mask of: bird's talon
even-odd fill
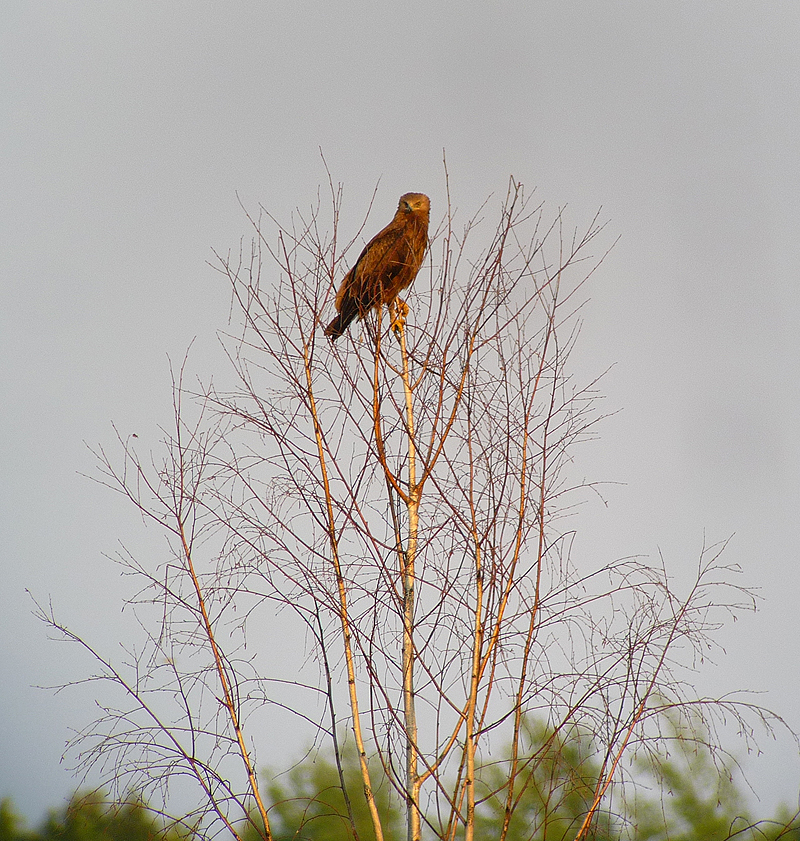
[[[403,331],[406,319],[409,309],[408,305],[404,300],[397,298],[390,306],[390,311],[391,319],[390,328],[399,339]]]

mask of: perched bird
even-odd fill
[[[393,220],[367,244],[356,262],[342,281],[335,300],[337,315],[324,331],[333,340],[341,336],[356,317],[363,319],[371,309],[387,304],[393,314],[392,327],[396,326],[407,314],[407,306],[397,297],[400,291],[411,285],[421,267],[427,246],[430,200],[426,195],[419,193],[406,193],[401,197]]]

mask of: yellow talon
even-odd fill
[[[399,338],[404,328],[406,317],[409,311],[409,308],[406,302],[398,297],[389,306],[391,321],[390,326],[395,335]]]

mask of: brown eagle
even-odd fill
[[[355,264],[343,279],[335,300],[337,315],[325,330],[325,334],[333,340],[341,336],[356,317],[363,319],[371,309],[387,304],[392,311],[397,299],[401,315],[393,317],[393,325],[403,317],[408,308],[396,296],[413,282],[422,264],[427,246],[430,200],[426,195],[419,193],[406,193],[401,197],[393,220],[367,244]]]

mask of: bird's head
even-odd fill
[[[405,193],[399,200],[398,208],[398,212],[404,214],[415,214],[423,216],[427,219],[430,209],[430,201],[427,195],[420,193],[412,193]]]

